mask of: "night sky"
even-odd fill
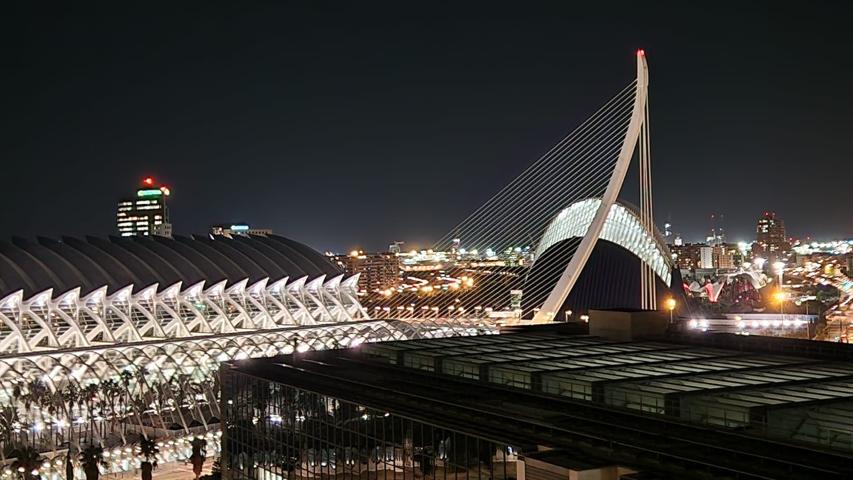
[[[152,175],[171,186],[172,220],[177,233],[203,233],[212,223],[238,221],[267,227],[320,249],[385,248],[391,240],[404,240],[413,248],[437,240],[633,78],[635,49],[645,48],[650,62],[652,147],[656,214],[661,223],[668,217],[688,241],[705,235],[712,213],[724,214],[730,241],[752,239],[757,215],[771,209],[784,219],[792,236],[852,237],[851,193],[853,189],[853,39],[850,12],[821,2],[714,4],[713,10],[678,2],[631,2],[628,7],[602,1],[581,9],[572,2],[500,7],[491,2],[460,8],[459,2],[352,2],[346,7],[328,2],[209,2],[23,3],[4,6],[0,29],[2,103],[0,137],[4,199],[0,236],[113,234],[116,199],[133,192],[141,176]]]

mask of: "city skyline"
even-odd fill
[[[382,249],[395,239],[424,248],[439,238],[586,116],[630,74],[630,58],[636,47],[646,48],[653,68],[651,107],[653,173],[658,226],[668,218],[687,241],[702,239],[710,228],[709,214],[724,213],[729,240],[752,240],[755,218],[768,209],[785,219],[790,235],[845,239],[853,234],[851,220],[838,208],[851,173],[843,139],[853,98],[846,88],[853,74],[843,57],[851,42],[830,24],[843,17],[823,3],[792,15],[784,8],[754,6],[706,12],[687,5],[648,14],[630,9],[607,18],[598,10],[458,11],[452,19],[438,11],[412,15],[387,9],[373,16],[269,6],[238,10],[181,8],[165,18],[152,11],[58,9],[41,27],[47,34],[32,36],[32,13],[19,8],[8,17],[21,20],[6,31],[19,41],[6,43],[5,89],[8,93],[3,154],[16,181],[6,186],[11,208],[3,209],[2,236],[113,234],[114,204],[148,174],[174,187],[172,216],[176,234],[203,233],[214,223],[236,218],[301,240],[321,250]],[[56,207],[71,195],[83,215],[55,215]],[[477,36],[463,28],[473,18],[479,22]],[[311,25],[322,17],[328,28],[316,31]],[[229,14],[225,35],[217,29]]]
[[[209,480],[461,479],[498,480],[545,478],[853,478],[853,220],[845,207],[853,170],[845,134],[853,128],[853,63],[842,61],[853,44],[844,13],[828,1],[801,6],[645,4],[546,5],[243,3],[13,5],[4,17],[0,84],[6,96],[0,145],[7,199],[0,218],[0,479],[190,478]]]

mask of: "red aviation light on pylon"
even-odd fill
[[[143,184],[145,184],[147,186],[153,186],[154,184],[154,179],[151,177],[145,177],[143,180]]]
[[[644,49],[638,49],[637,52],[637,56],[640,57],[645,55],[645,53]]]

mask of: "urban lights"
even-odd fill
[[[676,302],[675,299],[670,297],[665,300],[664,304],[665,308],[669,311],[670,315],[670,323],[673,323],[673,312],[676,306]]]
[[[780,309],[780,315],[784,315],[784,304],[788,296],[786,292],[778,290],[773,293],[773,299],[779,303]]]

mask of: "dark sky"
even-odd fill
[[[853,216],[850,211],[853,176],[853,39],[850,14],[842,3],[714,2],[707,9],[690,2],[592,2],[584,8],[566,1],[557,3],[516,2],[511,6],[454,2],[346,2],[228,2],[107,2],[27,2],[4,6],[0,27],[1,72],[0,149],[4,195],[0,236],[110,234],[114,229],[115,199],[132,192],[143,175],[153,175],[172,186],[172,218],[177,233],[203,233],[211,223],[239,220],[266,227],[322,249],[383,248],[393,239],[421,246],[440,237],[634,77],[634,50],[644,47],[650,61],[652,142],[656,214],[661,221],[668,216],[687,239],[699,238],[709,227],[711,213],[723,213],[731,241],[752,238],[755,219],[763,210],[776,210],[794,235],[812,234],[822,238],[853,236]]]

